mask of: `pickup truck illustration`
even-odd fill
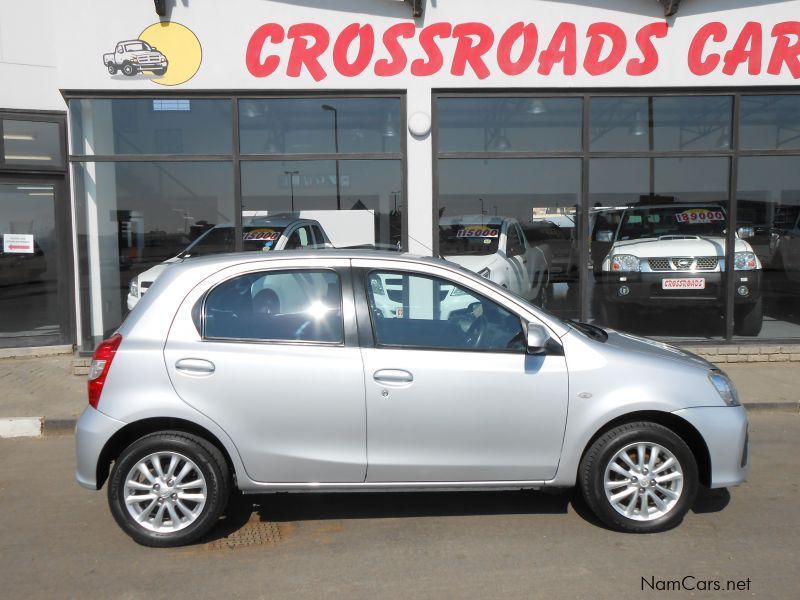
[[[114,75],[120,70],[127,76],[132,76],[143,71],[149,71],[157,75],[163,75],[168,69],[168,59],[154,47],[141,40],[129,40],[117,43],[115,51],[103,55],[103,63],[107,67],[109,74]]]

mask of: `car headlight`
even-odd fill
[[[719,370],[711,370],[708,375],[709,379],[725,403],[729,406],[739,406],[740,403],[736,389],[732,382],[725,373]]]
[[[139,62],[138,58],[135,58],[135,56],[132,60],[133,63],[137,63]]]
[[[138,297],[139,293],[138,286],[136,279],[135,278],[130,281],[129,286],[129,294],[133,297]]]
[[[490,279],[491,275],[491,272],[489,268],[485,268],[478,272],[478,275],[485,278]]]
[[[735,255],[735,270],[753,270],[757,269],[757,262],[755,254],[752,252],[737,252]]]
[[[640,259],[636,256],[623,254],[613,256],[610,262],[610,270],[616,272],[622,271],[623,272],[636,272],[640,271]]]

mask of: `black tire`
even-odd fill
[[[668,428],[652,422],[635,422],[615,427],[605,432],[593,443],[584,456],[579,467],[579,485],[589,508],[607,526],[618,531],[634,533],[654,533],[670,529],[678,525],[694,503],[698,488],[698,471],[695,458],[690,448],[680,437]],[[648,520],[639,520],[627,516],[617,511],[606,496],[605,483],[606,470],[615,455],[631,444],[657,444],[673,455],[683,475],[682,483],[677,500],[666,513]],[[641,492],[649,507],[651,502],[653,510],[658,508],[648,495]],[[639,502],[640,513],[642,502],[638,492],[634,492],[634,502]],[[647,480],[653,475],[645,472],[641,479]],[[626,479],[622,479],[624,485],[628,485]]]
[[[107,66],[108,71],[110,75],[114,75],[117,74],[118,70],[115,64],[110,62]]]
[[[133,76],[137,73],[137,69],[130,63],[127,62],[123,64],[122,69],[123,74],[127,76]]]
[[[734,313],[734,330],[735,334],[743,336],[756,336],[761,332],[763,321],[763,304],[760,297],[755,303],[735,306]]]
[[[133,540],[142,545],[152,547],[173,547],[189,544],[197,540],[214,527],[225,508],[229,497],[230,483],[230,473],[226,462],[220,451],[206,440],[191,434],[174,431],[165,431],[144,436],[126,448],[115,461],[108,486],[108,500],[111,512],[118,524]],[[172,452],[187,458],[196,465],[205,481],[207,493],[204,505],[193,522],[184,528],[177,531],[163,533],[150,530],[135,520],[127,508],[125,496],[126,477],[138,462],[155,453]],[[152,510],[158,510],[156,505]]]
[[[167,70],[166,66],[165,68],[161,69],[155,69],[151,72],[156,75],[161,76],[165,74]]]

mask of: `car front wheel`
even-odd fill
[[[693,452],[680,437],[665,427],[649,421],[622,425],[609,430],[599,437],[586,452],[580,467],[580,485],[586,502],[598,518],[609,527],[621,531],[639,533],[651,533],[670,529],[679,524],[694,502],[698,487],[698,471]]]
[[[229,492],[229,472],[224,458],[219,450],[202,438],[182,432],[164,432],[147,435],[126,448],[115,463],[108,488],[108,500],[111,511],[119,526],[139,544],[155,547],[172,547],[192,543],[205,534],[216,524],[225,507]]]

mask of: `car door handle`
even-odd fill
[[[381,383],[389,385],[399,385],[411,383],[413,382],[413,375],[408,371],[397,369],[383,369],[375,372],[373,376],[375,381]]]
[[[202,375],[209,375],[215,372],[215,365],[209,361],[201,359],[193,359],[187,358],[176,361],[175,366],[176,370],[189,374]]]

